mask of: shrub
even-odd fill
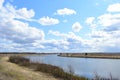
[[[10,56],[9,60],[10,62],[18,64],[22,66],[29,66],[30,62],[30,60],[26,58],[19,56]]]
[[[64,80],[86,80],[86,78],[82,77],[76,76],[72,74],[65,72],[63,69],[56,66],[51,65],[42,63],[36,63],[30,62],[30,60],[26,58],[18,56],[11,56],[9,59],[9,61],[17,64],[31,68],[37,71],[42,71],[40,72],[48,73],[52,75],[57,78],[60,78]]]

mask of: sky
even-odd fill
[[[51,0],[53,1],[47,0],[0,0],[0,52],[120,52],[120,0]]]

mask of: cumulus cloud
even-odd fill
[[[103,38],[107,38],[111,36],[106,32],[104,31],[99,30],[101,31],[92,31],[89,36],[93,38],[99,38],[97,39]]]
[[[50,18],[47,16],[48,17],[43,17],[39,19],[39,22],[40,24],[45,26],[50,25],[54,25],[59,23],[59,20],[58,19]]]
[[[0,30],[1,33],[0,34],[1,38],[4,38],[12,41],[18,43],[31,43],[35,41],[36,40],[40,40],[44,39],[44,32],[43,31],[38,29],[34,27],[29,26],[27,23],[22,22],[15,20],[10,20],[9,22],[9,20],[6,22],[2,22],[2,24],[0,24],[1,27]]]
[[[76,11],[72,9],[65,8],[63,9],[56,10],[58,11],[54,14],[59,15],[69,15],[76,14]]]
[[[86,42],[89,42],[83,39],[79,36],[78,36],[72,32],[64,33],[60,33],[62,32],[50,30],[49,33],[49,35],[53,35],[60,38],[60,40],[51,40],[54,42],[50,42],[53,44],[49,44],[50,45],[55,46],[57,48],[59,49],[57,50],[64,51],[62,50],[67,51],[71,51],[76,52],[80,50],[81,51],[86,50],[86,49],[88,45]],[[48,42],[47,44],[48,45]]]
[[[46,40],[40,43],[41,44],[44,46],[44,49],[58,50],[65,51],[93,51],[91,52],[96,51],[120,51],[119,48],[120,50],[120,42],[119,44],[120,36],[120,27],[119,29],[120,21],[120,14],[118,13],[105,13],[97,17],[88,17],[85,22],[91,26],[92,25],[98,26],[94,29],[92,29],[92,30],[89,34],[88,32],[87,38],[88,38],[90,39],[86,39],[79,36],[72,32],[62,33],[58,31],[56,31],[50,30],[48,35],[53,35],[58,38],[59,38],[59,40],[55,39],[50,40]],[[82,27],[79,22],[73,23],[74,27],[72,26],[73,31],[78,32],[82,29]],[[62,44],[62,48],[61,46]]]
[[[77,36],[72,32],[64,33],[60,33],[62,32],[50,30],[48,33],[49,34],[51,34],[55,36],[60,37],[66,40],[69,39],[73,40],[71,39],[77,40],[79,40],[77,41],[81,40],[81,37]]]
[[[85,23],[90,24],[92,24],[95,19],[95,17],[88,17],[85,22]]]
[[[49,30],[48,34],[50,34],[61,37],[61,36],[65,36],[65,34],[62,34],[58,31]]]
[[[116,24],[120,22],[120,14],[104,14],[98,17],[99,20],[99,23],[103,26],[110,26]]]
[[[88,36],[86,33],[86,39],[74,33],[75,32],[79,32],[82,28],[81,24],[79,22],[75,22],[72,26],[72,28],[74,32],[68,32],[62,33],[59,31],[55,31],[51,30],[48,32],[48,36],[51,36],[51,34],[54,39],[50,39],[50,38],[46,40],[44,31],[35,27],[30,25],[29,22],[30,21],[34,19],[35,13],[33,9],[21,8],[17,9],[9,3],[3,5],[4,0],[1,0],[0,5],[0,45],[0,51],[9,51],[53,51],[62,51],[60,52],[67,51],[71,51],[75,52],[76,51],[80,52],[85,51],[120,51],[120,25],[120,17],[119,10],[115,8],[113,5],[108,6],[108,7],[107,11],[110,13],[106,13],[101,15],[97,17],[88,17],[85,22],[91,26],[92,25],[96,25],[97,27],[88,33]],[[54,25],[59,23],[59,20],[54,18],[51,18],[47,16],[48,17],[43,17],[39,19],[39,22],[40,24],[45,26],[50,25]],[[65,8],[63,9],[57,10],[56,14],[59,15],[69,15],[76,14],[76,12],[74,10]],[[112,6],[113,7],[116,9],[114,10],[112,10]],[[113,12],[118,12],[116,13],[111,13]],[[37,20],[34,21],[38,22]]]
[[[9,3],[7,3],[4,8],[1,9],[2,13],[1,13],[4,17],[5,15],[11,17],[11,18],[15,18],[19,19],[30,20],[33,16],[34,18],[35,13],[33,9],[29,9],[25,8],[16,9],[14,6]],[[3,15],[3,13],[4,13],[4,14]]]
[[[32,9],[28,10],[27,8],[23,8],[17,9],[9,3],[7,3],[7,5],[6,3],[4,7],[3,5],[0,9],[0,40],[2,44],[2,42],[5,43],[1,45],[3,45],[1,49],[5,50],[6,48],[9,52],[9,50],[13,51],[26,50],[28,49],[29,51],[28,47],[31,48],[29,47],[34,47],[33,43],[37,42],[35,41],[40,41],[44,40],[45,35],[43,30],[38,29],[33,26],[30,26],[29,23],[24,22],[24,21],[18,19],[28,20],[33,18],[31,17],[34,17],[35,13]],[[1,6],[4,3],[0,3]]]
[[[92,37],[91,41],[92,39],[91,44],[92,47],[93,45],[92,49],[98,49],[100,51],[112,51],[119,52],[120,45],[119,41],[120,37],[120,34],[118,34],[120,31],[120,25],[119,27],[120,23],[120,14],[118,13],[114,14],[110,13],[109,14],[107,13],[105,14],[104,14],[100,16],[96,19],[98,19],[96,22],[96,24],[100,30],[95,30],[91,32],[93,33],[90,33],[91,39]]]
[[[61,50],[66,50],[70,47],[68,47],[69,43],[68,42],[63,40],[59,40],[51,39],[52,40],[47,40],[41,43],[42,44],[47,48],[45,49],[51,49],[52,50],[56,49],[58,51],[59,50],[63,51]]]
[[[114,3],[116,4],[109,5],[107,9],[108,12],[120,12],[120,3]]]
[[[87,41],[81,38],[81,37],[76,35],[72,32],[64,33],[62,33],[58,31],[51,31],[50,29],[49,34],[55,35],[53,36],[61,37],[61,38],[60,42],[59,40],[54,40],[57,41],[52,43],[54,43],[59,42],[57,43],[61,44],[56,46],[61,47],[62,44],[62,46],[61,50],[66,50],[66,49],[71,51],[80,50],[82,51],[86,46],[85,42]],[[62,40],[62,41],[61,42],[61,40]],[[64,47],[63,48],[63,46],[64,46]],[[79,47],[78,48],[78,46],[79,46]]]
[[[75,22],[72,26],[73,31],[75,32],[79,32],[82,28],[81,24],[79,22]]]
[[[4,42],[2,43],[4,44],[0,45],[0,49],[4,51],[7,49],[7,51],[36,51],[45,50],[46,52],[46,49],[51,51],[55,50],[56,51],[69,51],[69,49],[73,50],[77,49],[77,45],[78,46],[82,47],[82,39],[78,36],[77,36],[72,32],[65,33],[61,33],[58,31],[49,31],[49,35],[52,34],[61,38],[60,40],[51,39],[49,40],[45,40],[44,38],[45,36],[44,31],[34,27],[35,26],[29,26],[31,25],[27,22],[24,22],[24,20],[30,21],[34,16],[35,14],[34,10],[25,8],[21,8],[17,9],[15,7],[8,3],[0,9],[0,42]],[[59,22],[59,20],[52,18],[46,17],[44,17],[39,20],[42,25],[51,25],[58,24]],[[26,14],[30,13],[29,14],[29,15]],[[71,12],[70,14],[72,14]],[[19,20],[20,19],[22,20]]]
[[[94,23],[91,18],[90,21],[88,17],[87,20],[85,22],[90,24],[90,26],[94,24],[96,26],[98,26],[94,29],[92,29],[92,30],[88,35],[89,39],[90,37],[91,39],[85,43],[90,46],[89,49],[91,49],[93,52],[94,50],[97,51],[95,50],[102,51],[108,51],[119,52],[120,46],[119,47],[120,43],[119,42],[120,36],[119,31],[120,33],[120,14],[118,12],[119,12],[118,5],[118,3],[117,6],[116,5],[116,4],[112,5],[109,5],[107,9],[108,12],[109,10],[109,13],[105,13],[99,16],[94,19]],[[118,13],[111,13],[113,12],[117,12]],[[114,7],[118,7],[116,8]]]
[[[97,26],[96,22],[95,17],[88,17],[85,21],[85,23],[91,27],[91,30],[94,30]]]
[[[120,45],[119,41],[120,37],[120,34],[119,36],[118,32],[120,32],[120,31],[109,32],[103,31],[93,31],[90,36],[92,37],[92,40],[90,42],[92,43],[90,44],[93,50],[93,48],[96,49],[97,49],[101,51],[112,51],[115,52],[113,51],[118,52],[119,52],[119,49],[117,48],[120,48],[119,44]],[[113,47],[114,51],[112,50]],[[116,51],[115,50],[116,47]]]
[[[32,9],[28,10],[26,9],[28,8],[23,8],[18,10],[17,9],[16,14],[18,14],[18,17],[23,18],[29,19],[30,18],[34,17],[35,13]]]
[[[98,24],[99,24],[104,27],[104,29],[108,31],[112,31],[119,30],[120,28],[119,29],[120,21],[120,14],[119,13],[117,14],[105,14],[98,17]]]

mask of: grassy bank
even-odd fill
[[[18,56],[11,56],[9,59],[9,61],[17,64],[21,66],[24,66],[35,70],[38,71],[42,72],[47,73],[54,76],[54,77],[59,78],[63,80],[87,80],[87,78],[77,76],[66,72],[62,69],[56,66],[50,65],[49,64],[37,63],[30,62],[30,60],[26,58]]]
[[[15,65],[11,63],[7,62],[7,57],[1,57],[0,60],[0,80],[28,80],[28,76],[23,76],[25,75],[21,74],[22,70],[18,67]],[[21,72],[18,71],[21,70]],[[30,78],[29,80],[31,80]]]
[[[37,71],[33,71],[35,70],[22,66],[20,66],[14,63],[12,63],[8,61],[9,59],[9,57],[7,56],[2,57],[4,56],[0,56],[0,80],[60,80],[50,75],[48,75],[44,73]]]

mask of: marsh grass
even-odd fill
[[[10,62],[18,64],[18,65],[27,67],[36,70],[34,71],[38,71],[42,72],[47,73],[54,76],[54,77],[59,78],[63,80],[87,80],[87,78],[74,75],[70,73],[65,72],[64,70],[56,66],[51,65],[42,63],[37,63],[29,62],[31,61],[27,58],[22,57],[18,56],[11,56],[9,59]]]

